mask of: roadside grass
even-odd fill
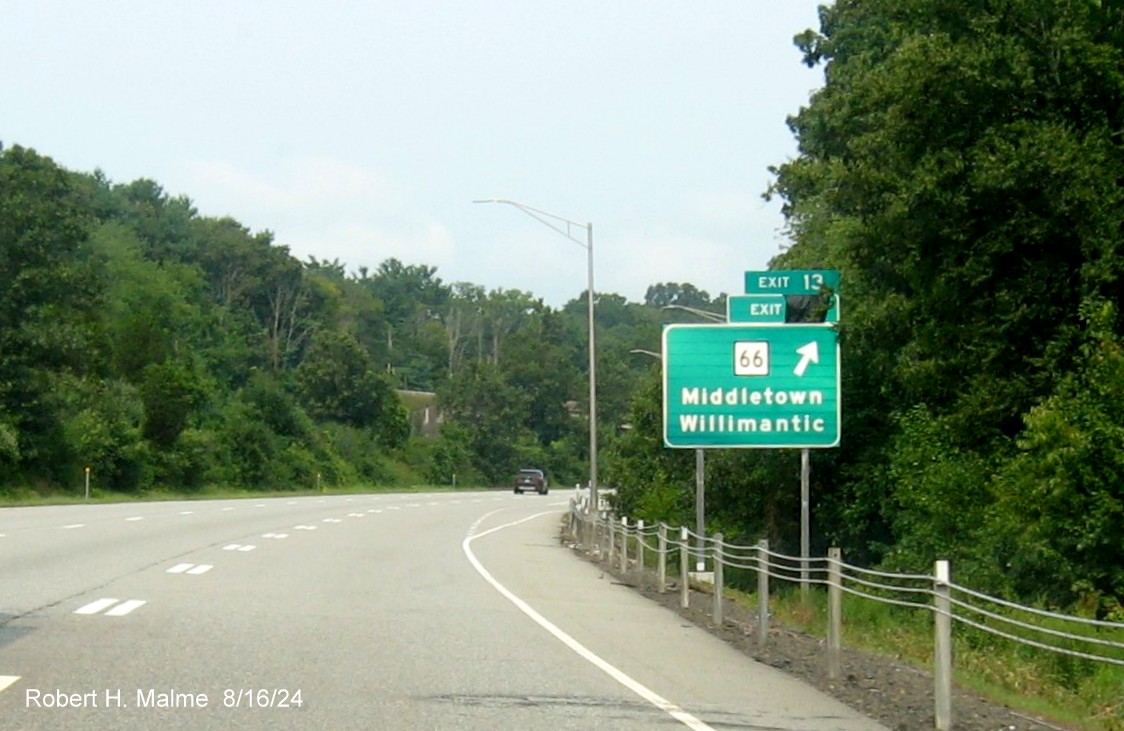
[[[962,689],[1003,704],[1019,712],[1047,719],[1076,731],[1124,731],[1124,667],[1089,661],[1033,648],[954,623],[954,683]],[[880,654],[931,672],[933,667],[934,641],[931,614],[922,610],[892,606],[859,597],[844,597],[843,646]],[[811,591],[803,598],[798,590],[786,588],[769,597],[773,621],[812,636],[826,636],[827,601],[823,591]],[[729,597],[749,608],[756,607],[756,594],[732,590]],[[1107,638],[1122,642],[1121,636]]]

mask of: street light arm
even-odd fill
[[[559,233],[584,248],[588,248],[587,242],[574,237],[570,231],[571,227],[581,228],[588,233],[591,228],[591,224],[584,224],[508,199],[494,199],[486,199],[474,200],[473,203],[494,203],[511,205]],[[555,221],[565,224],[565,228],[559,225]]]
[[[664,305],[661,309],[668,310],[682,310],[711,321],[726,323],[727,319],[724,315],[688,306],[671,304],[673,305]]]

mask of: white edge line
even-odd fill
[[[462,541],[462,548],[467,558],[477,572],[495,589],[525,614],[577,654],[643,699],[694,731],[715,731],[711,726],[659,695],[600,657],[540,614],[528,604],[496,580],[479,561],[471,549],[471,543],[475,540],[490,534],[554,512],[545,511],[468,536]],[[482,516],[481,521],[498,511]]]

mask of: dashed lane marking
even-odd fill
[[[166,570],[166,573],[177,574],[182,574],[199,575],[210,571],[214,565],[200,564],[198,565],[190,563],[180,563]]]
[[[366,513],[350,513],[349,512],[348,517],[352,517],[359,518],[365,517]]]
[[[120,604],[105,612],[105,616],[112,616],[116,617],[125,616],[146,603],[146,600],[128,600]]]
[[[75,614],[90,615],[98,614],[104,612],[104,616],[113,616],[117,617],[126,615],[145,604],[146,600],[130,600],[122,602],[115,598],[103,598],[87,604],[74,611]]]
[[[64,529],[74,529],[81,528],[85,527],[85,524],[77,523],[79,524],[70,524],[61,527]]]
[[[233,511],[234,509],[234,507],[226,506],[228,507],[223,507],[221,510],[224,512],[229,511]]]
[[[255,550],[257,546],[250,544],[229,544],[223,547],[223,550],[228,551],[247,552]]]
[[[282,539],[286,538],[290,535],[286,533],[273,533],[271,532],[262,534],[261,538]]]
[[[185,511],[181,511],[180,510],[179,515],[183,516],[190,515],[194,514],[194,511],[187,510]]]
[[[21,678],[18,676],[0,675],[0,692],[6,689]]]
[[[126,522],[133,522],[140,521],[144,519],[143,516],[132,516],[134,517],[125,518]]]
[[[320,522],[327,523],[341,523],[342,521],[341,519],[335,518],[325,518]]]
[[[296,530],[305,530],[309,531],[316,530],[318,526],[308,525],[298,525],[293,528]]]

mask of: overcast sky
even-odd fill
[[[818,29],[817,0],[197,0],[6,0],[0,8],[0,141],[34,148],[72,171],[102,170],[115,183],[151,177],[171,195],[188,195],[203,216],[231,215],[254,231],[268,229],[297,256],[342,261],[350,272],[395,256],[407,263],[435,265],[442,280],[529,291],[555,307],[579,295],[586,287],[585,250],[510,206],[472,204],[475,198],[509,198],[594,227],[596,289],[641,301],[650,283],[689,282],[712,293],[740,291],[743,271],[763,269],[784,243],[779,205],[761,200],[770,178],[766,167],[794,156],[796,144],[785,122],[822,82],[822,72],[805,68],[791,38],[808,27]]]

